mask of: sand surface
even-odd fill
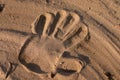
[[[0,80],[120,80],[120,0],[0,0]]]

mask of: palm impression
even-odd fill
[[[78,14],[73,12],[68,12],[64,10],[60,11],[55,14],[51,13],[46,13],[39,16],[36,19],[33,23],[31,29],[33,34],[34,34],[40,37],[35,38],[34,37],[34,41],[29,44],[28,50],[25,51],[21,56],[22,64],[28,69],[33,71],[33,72],[41,74],[42,73],[55,73],[64,71],[65,72],[75,73],[79,73],[83,67],[84,65],[83,61],[76,58],[68,57],[64,56],[65,54],[70,53],[71,53],[71,50],[78,44],[87,37],[88,33],[88,29],[86,25],[82,23],[80,18]],[[39,68],[37,71],[33,70],[33,68],[35,65],[39,67],[41,71],[39,71]],[[34,48],[31,46],[35,45],[36,47]],[[37,43],[35,42],[34,42],[36,39]],[[37,67],[36,68],[37,70]]]

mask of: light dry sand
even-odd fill
[[[120,0],[0,0],[0,80],[120,80]]]

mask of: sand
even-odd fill
[[[120,23],[120,0],[0,0],[0,80],[120,80]]]

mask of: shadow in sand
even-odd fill
[[[21,64],[22,64],[28,69],[33,72],[40,74],[46,73],[45,72],[41,70],[40,66],[34,63],[27,63],[24,59],[20,59]]]
[[[59,69],[58,67],[57,72],[61,74],[61,75],[68,76],[75,73],[77,72],[74,70],[69,70]]]
[[[87,56],[80,54],[79,53],[77,58],[76,56],[71,56],[70,52],[66,51],[65,51],[62,56],[62,57],[69,58],[76,58],[82,61],[83,61],[87,64],[91,63],[90,62],[89,56],[88,58]]]
[[[36,64],[32,63],[28,63],[27,65],[26,63],[26,67],[30,70],[32,71],[40,74],[40,73],[44,73],[46,72],[42,71],[40,67]]]
[[[5,6],[5,4],[0,4],[0,12],[2,12]]]

